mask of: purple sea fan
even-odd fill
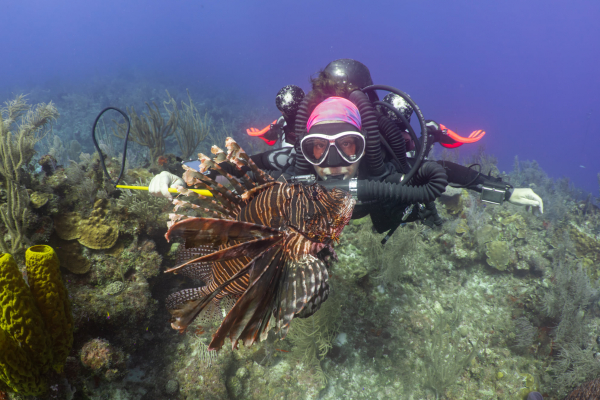
[[[188,205],[209,212],[216,218],[189,218],[181,220],[179,215],[172,215],[173,222],[166,235],[167,241],[183,237],[185,245],[178,258],[178,264],[166,272],[175,272],[206,282],[205,286],[181,291],[170,295],[167,300],[167,307],[172,315],[172,328],[182,331],[202,313],[218,315],[223,301],[233,304],[209,344],[209,350],[220,350],[227,336],[235,349],[240,340],[247,346],[265,338],[272,327],[278,330],[281,336],[285,336],[294,317],[307,317],[313,314],[327,298],[329,290],[326,257],[335,254],[333,247],[351,216],[355,202],[349,193],[336,189],[328,190],[317,184],[309,185],[289,183],[282,179],[276,181],[259,169],[232,139],[228,138],[226,159],[237,168],[241,183],[222,169],[216,161],[200,154],[201,171],[210,168],[226,178],[233,187],[232,191],[203,174],[190,170],[185,171],[184,178],[189,186],[209,189],[213,194],[213,200],[199,195],[201,204]],[[252,180],[242,170],[250,169],[256,179]],[[178,200],[176,209],[187,206]]]

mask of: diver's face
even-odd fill
[[[341,152],[345,156],[349,158],[357,158],[357,152],[356,137],[348,136],[343,137],[336,141],[335,145],[337,150]],[[314,139],[312,142],[312,155],[314,160],[320,160],[323,156],[325,152],[330,146],[330,141],[324,138],[319,139]]]
[[[358,168],[360,161],[356,162],[347,166],[335,167],[322,167],[317,165],[313,166],[317,174],[321,179],[325,180],[329,177],[333,177],[338,178],[342,177],[342,179],[347,180],[356,177],[358,173]]]

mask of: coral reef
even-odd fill
[[[126,109],[131,122],[130,139],[139,144],[148,148],[151,154],[151,159],[153,164],[157,163],[159,156],[165,154],[165,139],[173,135],[177,129],[178,123],[177,119],[178,115],[170,111],[168,120],[166,122],[160,112],[156,103],[153,102],[154,109],[149,103],[145,103],[148,109],[148,115],[138,115],[133,106]],[[127,123],[119,124],[115,132],[115,136],[124,139],[127,128]]]
[[[478,351],[478,343],[472,344],[464,350],[460,344],[460,333],[457,329],[461,321],[462,316],[458,310],[453,312],[443,312],[438,314],[434,325],[428,332],[424,351],[425,357],[421,373],[424,379],[423,383],[425,387],[434,391],[436,398],[445,393],[446,389],[456,382],[459,376],[471,362],[474,358]]]
[[[170,293],[191,287],[179,276],[157,279],[159,272],[176,264],[175,252],[164,240],[167,201],[140,191],[119,191],[106,183],[95,151],[83,137],[97,111],[114,100],[140,108],[148,100],[152,111],[138,117],[151,126],[162,100],[170,111],[176,111],[164,88],[144,82],[122,82],[127,92],[105,83],[86,94],[67,92],[56,97],[63,117],[49,120],[33,137],[46,136],[33,147],[23,141],[25,160],[19,171],[19,186],[7,187],[4,174],[0,175],[0,209],[16,209],[17,229],[0,220],[0,236],[10,251],[16,238],[20,249],[14,254],[17,264],[10,274],[0,276],[0,303],[32,296],[19,271],[27,244],[51,244],[59,258],[74,312],[74,349],[58,382],[44,351],[35,352],[46,372],[36,368],[10,371],[2,356],[31,366],[31,347],[51,348],[49,332],[44,347],[41,332],[18,341],[4,328],[0,335],[0,391],[11,391],[9,385],[25,387],[27,394],[50,386],[49,397],[72,398],[264,399],[268,398],[307,399],[435,398],[436,386],[439,397],[451,400],[492,399],[522,399],[536,390],[547,400],[560,400],[570,391],[573,399],[594,396],[598,380],[575,386],[598,375],[600,316],[597,291],[600,274],[600,217],[594,196],[583,195],[566,179],[553,180],[533,161],[516,160],[514,170],[504,176],[516,187],[531,187],[544,199],[545,213],[537,217],[514,205],[491,206],[480,203],[478,194],[460,189],[448,191],[437,203],[445,224],[433,230],[413,223],[399,228],[384,247],[380,243],[382,236],[373,233],[370,219],[353,220],[345,229],[336,248],[339,261],[329,261],[332,296],[341,302],[323,357],[319,357],[317,340],[294,342],[294,325],[286,341],[270,337],[259,345],[236,350],[206,351],[214,327],[204,321],[180,335],[171,331],[166,310],[160,302]],[[174,133],[165,139],[160,168],[148,148],[130,142],[123,182],[143,185],[159,170],[175,167],[179,147],[194,148],[194,143],[182,142],[182,114],[195,108],[191,122],[210,124],[210,138],[241,131],[241,123],[260,126],[271,117],[260,110],[235,110],[220,99],[192,98],[183,90],[169,89],[173,99],[183,99]],[[101,123],[100,145],[112,179],[119,173],[121,144],[111,131],[110,117]],[[80,244],[80,224],[86,229],[95,224],[113,227],[112,233],[91,238],[92,247]],[[8,105],[2,113],[4,133],[11,132],[11,147],[17,155],[19,122],[6,126]],[[495,167],[495,159],[480,151],[472,161],[482,162],[484,174]],[[39,319],[30,331],[45,326],[36,305],[27,308],[21,299],[14,313],[34,310]],[[115,243],[109,249],[94,249],[94,243],[108,238]],[[314,357],[301,362],[302,342]],[[309,332],[305,340],[322,321],[297,330]],[[19,321],[6,312],[0,314],[1,321]],[[431,372],[433,362],[450,373]],[[442,154],[459,162],[457,151]],[[209,152],[209,139],[196,146]],[[31,97],[48,101],[50,93]],[[295,323],[309,323],[313,319],[296,319]],[[52,121],[54,134],[46,131]]]
[[[137,226],[139,231],[153,230],[155,226],[164,226],[167,219],[164,212],[165,208],[169,203],[166,198],[151,196],[147,191],[124,189],[122,194],[117,200],[117,206],[123,210],[133,219],[137,220]],[[143,186],[148,186],[149,181],[143,181],[139,179],[136,185]]]
[[[553,332],[554,339],[557,344],[564,345],[570,343],[580,346],[586,343],[588,334],[587,325],[584,321],[588,316],[587,308],[598,293],[592,286],[588,277],[580,266],[573,265],[565,261],[561,261],[553,267],[554,283],[546,293],[543,300],[544,311],[550,317],[556,319],[558,323]]]
[[[567,343],[566,345],[560,346],[559,355],[556,361],[552,367],[553,373],[556,377],[556,379],[552,386],[556,394],[564,396],[568,390],[585,382],[600,376],[600,362],[594,349],[590,347],[583,349],[579,346],[573,343]],[[597,392],[600,387],[596,387]],[[570,398],[577,398],[573,396]]]
[[[189,104],[181,102],[181,110],[177,109],[177,104],[167,91],[168,100],[163,103],[170,115],[174,115],[177,121],[177,127],[175,134],[179,147],[181,156],[184,160],[188,160],[195,152],[200,143],[206,139],[212,128],[212,120],[207,112],[202,117],[193,101],[188,89],[187,93]]]
[[[521,317],[514,321],[515,329],[514,348],[520,352],[524,352],[528,350],[533,343],[538,333],[537,330],[526,317]]]

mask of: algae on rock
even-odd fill
[[[487,261],[489,265],[501,271],[505,271],[506,270],[510,260],[511,253],[507,242],[498,240],[487,243],[487,249],[486,253],[487,257]]]

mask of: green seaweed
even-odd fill
[[[341,304],[335,297],[331,298],[333,293],[330,293],[330,297],[315,314],[307,318],[295,318],[292,322],[288,336],[293,348],[291,352],[291,358],[296,361],[303,363],[307,368],[314,369],[323,386],[326,382],[327,378],[321,367],[320,363],[332,347],[332,343],[339,331],[341,310]]]
[[[427,334],[428,339],[424,349],[425,350],[424,365],[421,371],[424,380],[423,385],[434,392],[437,400],[444,394],[447,389],[454,384],[465,369],[471,362],[478,352],[479,348],[479,342],[473,345],[470,352],[466,352],[460,349],[459,343],[460,339],[460,334],[456,329],[460,323],[462,316],[459,311],[437,313],[434,325]],[[458,306],[454,308],[458,311]]]

